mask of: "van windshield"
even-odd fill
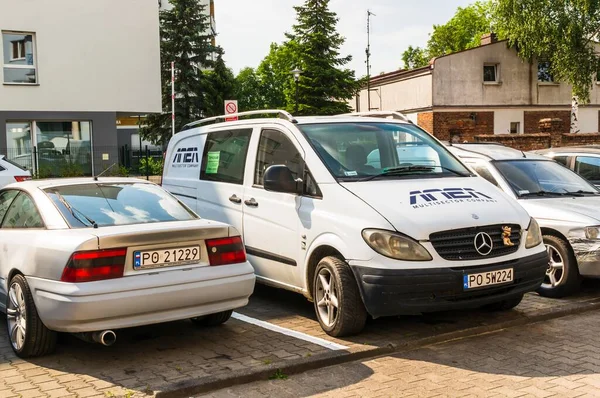
[[[426,132],[414,125],[382,122],[358,122],[348,123],[307,124],[298,126],[308,139],[329,170],[340,181],[361,181],[379,178],[398,178],[468,176],[472,175],[453,155]]]

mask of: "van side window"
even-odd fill
[[[215,181],[220,182],[238,184],[243,184],[244,172],[250,138],[252,133],[252,129],[242,129],[238,130],[231,130],[208,133],[202,159],[202,166],[200,176],[201,180]]]
[[[263,186],[264,176],[266,169],[272,165],[285,165],[290,169],[294,178],[302,178],[302,158],[299,152],[291,141],[280,131],[265,129],[261,133],[256,163],[254,185]]]

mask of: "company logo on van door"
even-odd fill
[[[189,148],[179,148],[176,153],[174,157],[173,163],[173,167],[180,168],[194,168],[199,167],[199,161],[198,148],[194,147]]]
[[[488,195],[482,193],[470,188],[447,188],[443,189],[428,189],[420,191],[414,191],[410,192],[410,204],[415,208],[419,208],[457,203],[466,203],[483,202],[496,203],[497,200]]]

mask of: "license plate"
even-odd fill
[[[188,247],[182,247],[165,249],[142,251],[138,251],[134,252],[134,269],[138,270],[152,268],[168,267],[196,263],[200,261],[200,246],[190,246]]]
[[[509,283],[513,282],[514,278],[514,272],[512,268],[510,269],[504,269],[493,271],[486,272],[482,273],[464,275],[464,281],[463,285],[465,290],[496,285]]]

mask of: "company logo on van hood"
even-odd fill
[[[414,208],[421,208],[433,206],[446,205],[456,203],[469,203],[478,202],[497,203],[497,200],[490,195],[484,194],[471,188],[445,188],[441,189],[427,189],[419,191],[410,191],[410,205]]]
[[[195,168],[199,167],[199,156],[197,147],[191,147],[189,148],[181,148],[177,149],[176,153],[173,160],[173,167],[178,168]]]

